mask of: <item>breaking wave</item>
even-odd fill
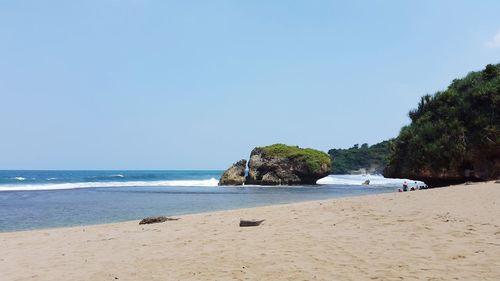
[[[170,186],[195,187],[209,187],[218,185],[218,180],[214,178],[203,180],[174,180],[152,181],[126,181],[118,182],[114,181],[106,182],[86,182],[68,183],[46,184],[34,184],[12,185],[0,185],[0,191],[25,191],[48,190],[74,189],[87,188],[117,187],[166,187]]]
[[[371,181],[367,187],[400,187],[406,181],[411,185],[417,182],[418,185],[423,185],[424,183],[420,181],[416,181],[408,179],[385,178],[381,175],[331,175],[317,181],[317,184],[326,185],[345,185],[349,186],[356,185],[361,185],[367,180]]]
[[[47,178],[42,182],[37,182],[33,183],[23,182],[27,178],[21,177],[11,178],[17,180],[17,183],[4,184],[0,184],[0,191],[27,191],[50,190],[78,189],[89,188],[136,187],[214,187],[218,185],[218,180],[214,177],[207,179],[172,179],[144,180],[147,176],[142,175],[136,176],[131,176],[123,174],[108,175],[83,178],[75,182],[49,182],[56,179],[55,177]],[[366,180],[370,181],[369,185],[363,186],[367,188],[396,187],[401,187],[406,180],[410,186],[415,185],[414,181],[407,179],[395,179],[385,178],[380,175],[331,175],[316,181],[320,185],[335,185],[335,187],[346,188],[357,186],[361,186]],[[140,177],[140,179],[134,180],[124,180],[124,178]],[[424,183],[417,182],[418,186]]]

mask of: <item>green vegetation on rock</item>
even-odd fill
[[[346,149],[332,149],[327,152],[331,156],[332,162],[332,174],[349,174],[354,173],[363,169],[367,172],[372,173],[381,173],[387,164],[388,161],[390,141],[385,141],[369,146],[365,143],[360,146],[357,144],[350,148]]]
[[[265,154],[273,157],[282,158],[291,160],[295,160],[304,161],[306,165],[310,172],[316,172],[321,170],[321,166],[325,164],[329,167],[331,167],[331,161],[329,155],[324,152],[317,150],[309,148],[300,148],[297,146],[290,146],[283,144],[274,144],[269,146],[261,147],[260,148]]]
[[[482,174],[479,178],[486,179],[499,176],[500,144],[500,64],[494,65],[489,64],[483,71],[469,73],[465,78],[454,80],[446,90],[438,92],[434,95],[426,95],[422,97],[417,108],[409,112],[411,124],[402,128],[399,135],[395,141],[389,160],[389,166],[384,174],[391,177],[410,176],[417,178],[426,173],[432,178],[438,175],[453,175],[457,177],[463,175],[465,170],[475,170],[475,176]]]

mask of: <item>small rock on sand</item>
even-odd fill
[[[180,218],[171,218],[163,216],[159,216],[157,217],[149,217],[145,218],[139,222],[140,225],[145,224],[149,224],[166,222],[167,221],[177,220]]]

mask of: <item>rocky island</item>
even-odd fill
[[[318,150],[307,148],[300,148],[297,146],[290,146],[282,144],[275,144],[269,146],[261,147],[257,147],[252,150],[248,164],[248,175],[244,178],[246,160],[240,160],[225,171],[219,182],[219,185],[240,185],[245,184],[268,185],[314,185],[318,179],[328,176],[331,171],[331,160],[328,154]]]

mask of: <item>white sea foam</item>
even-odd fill
[[[385,178],[381,175],[331,175],[317,181],[318,184],[325,185],[361,185],[367,180],[371,181],[367,187],[375,187],[388,186],[401,187],[404,182],[408,182],[410,186],[416,185],[414,180],[407,179]],[[423,185],[424,183],[420,181],[416,181],[418,185]]]
[[[167,187],[171,186],[194,187],[213,187],[218,185],[218,180],[214,178],[202,180],[173,180],[151,181],[127,181],[95,182],[62,183],[44,184],[34,184],[0,185],[0,191],[26,191],[49,190],[76,189],[86,188],[123,187]],[[317,181],[318,184],[323,185],[353,186],[360,185],[366,180],[370,180],[370,184],[365,187],[372,188],[392,186],[397,187],[401,187],[406,180],[412,187],[415,181],[407,179],[395,179],[385,178],[380,175],[331,175]],[[25,179],[20,177],[15,178],[21,181]],[[417,181],[418,186],[424,183]]]
[[[204,180],[176,180],[154,181],[137,181],[115,182],[87,182],[69,183],[47,184],[38,184],[16,185],[0,185],[0,191],[25,191],[48,190],[74,189],[104,187],[166,187],[170,186],[197,187],[203,187],[218,186],[218,180],[214,178]]]
[[[23,177],[15,177],[12,179],[20,180],[18,181],[23,181],[27,179]]]

